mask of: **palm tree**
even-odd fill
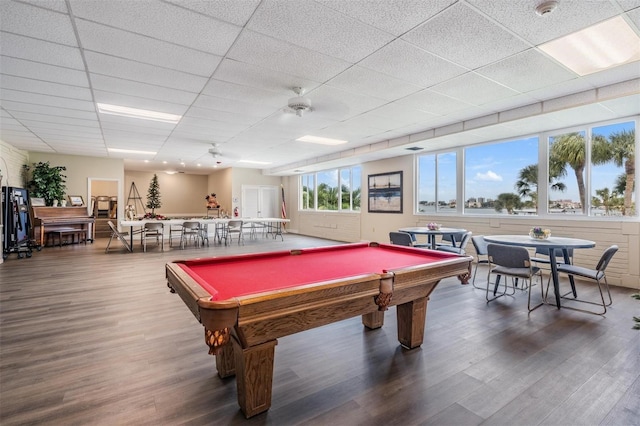
[[[624,165],[626,177],[624,192],[624,206],[623,215],[628,213],[632,215],[632,195],[634,190],[635,174],[635,130],[625,130],[620,132],[611,134],[609,137],[610,157],[616,166],[620,167]]]
[[[501,212],[503,209],[507,209],[508,214],[513,214],[514,209],[518,209],[522,207],[522,202],[517,194],[511,193],[502,193],[498,195],[497,199],[494,203],[494,208],[497,212]]]
[[[537,205],[538,164],[533,164],[527,166],[520,170],[519,174],[519,178],[516,182],[515,187],[521,197],[530,197],[535,208]],[[550,163],[549,180],[551,190],[562,192],[566,190],[566,186],[564,183],[557,181],[562,173],[562,167],[559,167],[557,161],[553,164]]]
[[[555,172],[557,176],[562,176],[566,175],[566,166],[569,165],[574,171],[578,187],[580,201],[583,213],[586,211],[586,192],[584,178],[584,173],[586,157],[586,146],[584,136],[577,132],[572,132],[556,137],[551,147],[549,163],[550,165],[550,175]],[[607,147],[606,139],[600,136],[596,136],[593,140],[592,149],[592,163],[595,165],[607,163],[611,158],[610,150]]]

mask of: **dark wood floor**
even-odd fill
[[[177,295],[169,293],[164,276],[164,264],[170,260],[337,243],[287,234],[284,241],[262,240],[239,246],[126,253],[117,246],[115,251],[105,255],[105,238],[91,244],[47,248],[28,259],[16,259],[14,254],[0,266],[0,417],[1,425],[47,424],[64,425],[171,425],[186,424],[335,425],[412,424],[429,425],[640,425],[640,331],[632,330],[632,315],[640,315],[640,302],[629,297],[633,290],[615,288],[613,306],[605,318],[545,305],[528,316],[526,294],[486,304],[483,292],[450,278],[441,282],[429,301],[425,341],[420,349],[403,350],[396,341],[395,308],[388,311],[384,328],[367,332],[355,318],[280,339],[276,351],[272,409],[247,421],[237,406],[235,380],[217,378],[214,358],[208,355],[201,327]]]

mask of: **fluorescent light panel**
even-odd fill
[[[150,155],[155,155],[158,153],[156,152],[148,151],[132,150],[124,149],[112,148],[108,148],[108,152],[119,153],[135,154]]]
[[[627,63],[640,60],[640,37],[633,31],[622,17],[612,19],[538,46],[543,51],[561,63],[581,76],[586,75]]]
[[[252,164],[263,165],[267,165],[272,163],[270,162],[257,161],[249,160],[240,160],[237,162],[242,163]]]
[[[142,119],[170,123],[177,123],[183,116],[146,110],[114,105],[99,103],[97,103],[98,110],[100,113],[132,118]]]
[[[349,143],[345,140],[340,140],[320,137],[307,135],[300,138],[296,139],[297,141],[313,143],[327,145],[339,145]]]

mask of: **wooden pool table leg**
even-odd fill
[[[233,348],[235,360],[235,366],[238,400],[241,409],[247,418],[263,412],[269,409],[271,405],[275,346],[277,345],[277,340],[270,341],[254,346],[247,348],[242,348],[238,341],[233,337]]]
[[[423,343],[428,297],[423,297],[403,304],[397,305],[397,319],[398,339],[401,345],[409,349],[417,348]]]
[[[235,375],[235,361],[234,356],[233,345],[231,342],[221,347],[219,351],[215,353],[216,363],[216,367],[219,377],[223,378],[230,377]]]
[[[384,311],[378,311],[380,310],[372,312],[362,315],[362,321],[363,325],[370,329],[374,329],[381,328],[384,323]]]

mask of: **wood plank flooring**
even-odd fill
[[[236,399],[235,378],[218,379],[214,358],[208,355],[202,328],[177,295],[169,293],[164,276],[164,263],[178,259],[328,245],[338,243],[288,234],[283,241],[270,239],[248,240],[241,246],[157,250],[151,246],[145,254],[137,243],[136,253],[126,253],[116,241],[112,253],[103,253],[108,239],[99,239],[93,244],[45,248],[28,259],[17,259],[14,253],[0,267],[0,424],[5,425],[45,424],[54,425],[217,425],[249,424],[272,425],[373,425],[640,425],[640,331],[632,330],[632,315],[640,315],[640,302],[630,298],[631,289],[613,288],[614,303],[605,318],[545,305],[528,315],[526,292],[486,304],[484,292],[450,278],[441,282],[429,301],[424,345],[416,350],[402,350],[396,339],[395,308],[387,312],[383,329],[365,331],[358,317],[280,339],[276,349],[272,409],[247,421],[240,411]],[[483,281],[485,273],[482,269],[477,278]]]

